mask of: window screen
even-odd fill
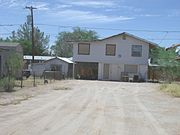
[[[132,56],[135,57],[141,57],[142,55],[142,45],[132,45]]]
[[[89,55],[90,53],[90,44],[88,43],[79,43],[78,46],[78,54],[83,55]]]
[[[115,56],[116,46],[115,44],[106,44],[106,55],[113,56]]]

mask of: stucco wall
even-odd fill
[[[140,77],[146,80],[147,79],[149,51],[149,43],[143,41],[126,35],[126,40],[123,39],[121,35],[104,40],[100,41],[90,42],[90,55],[78,55],[78,43],[75,43],[73,46],[73,61],[76,62],[98,62],[98,79],[103,79],[103,67],[105,63],[108,64],[110,64],[109,73],[109,80],[120,80],[121,74],[121,72],[124,72],[124,64],[137,65],[138,65],[138,73]],[[142,45],[142,57],[132,57],[131,55],[132,49],[132,45]],[[115,56],[106,56],[106,44],[116,44],[116,51]]]
[[[45,69],[46,70],[51,70],[51,65],[53,64],[57,65],[61,65],[62,67],[62,72],[66,77],[68,73],[68,63],[65,62],[59,59],[52,59],[50,60],[49,60],[43,63],[38,63],[34,64],[32,69],[33,71],[36,75],[37,76],[42,76],[42,75]]]
[[[126,36],[126,40],[123,40],[121,35],[120,37],[115,37],[101,41],[91,42],[90,45],[90,55],[78,55],[78,44],[76,43],[74,44],[73,49],[73,61],[90,62],[98,62],[109,63],[130,64],[143,64],[147,65],[148,64],[149,50],[149,44],[145,42],[141,41],[131,37]],[[131,54],[132,45],[142,45],[142,57],[132,57]],[[116,55],[114,56],[107,56],[105,55],[106,49],[106,44],[116,44]]]

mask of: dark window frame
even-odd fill
[[[90,43],[78,43],[78,55],[90,55]],[[88,45],[89,46],[88,49],[89,50],[88,53],[84,53],[80,52],[79,47],[80,49],[80,45]]]
[[[142,57],[142,45],[132,45],[132,47],[131,47],[131,55],[132,57]],[[133,47],[140,47],[141,49],[140,52],[138,51],[133,50]],[[138,53],[140,53],[138,54]],[[138,54],[138,55],[137,54]],[[140,55],[139,55],[140,54]]]
[[[106,44],[106,54],[105,52],[106,56],[115,56],[116,54],[116,44]],[[115,47],[114,52],[113,54],[109,54],[107,53],[108,49],[107,51],[107,46],[114,46]]]

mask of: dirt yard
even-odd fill
[[[98,81],[68,80],[66,81],[62,81],[38,87],[31,88],[31,91],[43,91],[31,98],[22,101],[16,104],[12,104],[4,106],[0,105],[0,135],[180,135],[180,98],[175,98],[167,95],[157,90],[158,84],[140,83],[126,83],[120,82]]]

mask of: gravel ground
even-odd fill
[[[125,83],[121,82],[99,81],[69,80],[65,81],[62,81],[51,84],[40,86],[41,87],[30,88],[30,91],[34,91],[34,97],[27,100],[23,100],[17,104],[12,104],[5,106],[0,106],[0,134],[3,135],[180,135],[180,98],[175,98],[167,95],[157,90],[159,84],[141,83]],[[0,102],[2,99],[0,96]]]

